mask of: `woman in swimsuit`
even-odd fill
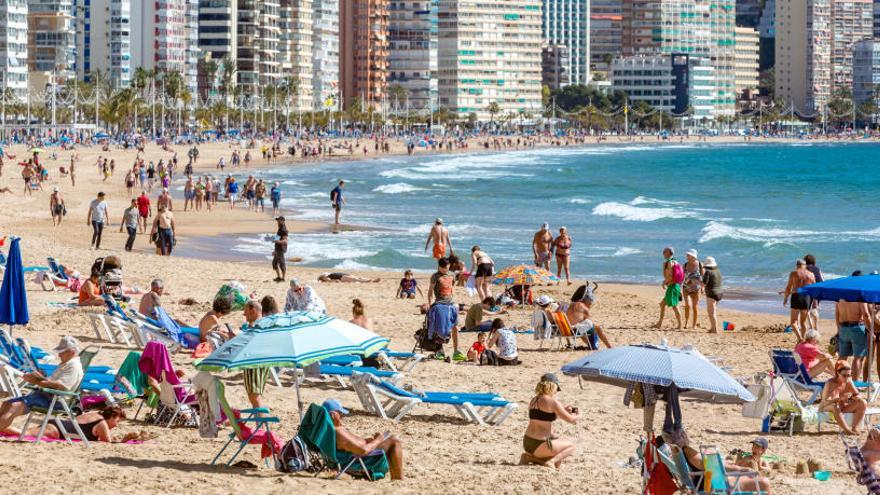
[[[480,246],[476,245],[472,247],[471,270],[475,275],[475,287],[480,300],[484,299],[488,297],[492,297],[490,286],[491,277],[494,275],[494,260],[481,250]]]
[[[861,397],[853,382],[851,369],[846,360],[840,360],[835,365],[834,377],[826,382],[821,395],[820,411],[831,413],[843,432],[848,435],[858,435],[860,426],[864,417],[867,406],[866,400]],[[848,425],[843,416],[844,413],[853,413],[852,428]]]
[[[684,293],[685,309],[684,328],[687,329],[690,316],[693,315],[693,321],[692,328],[696,329],[698,326],[698,306],[701,293],[703,289],[703,281],[704,269],[702,264],[698,259],[698,254],[696,250],[691,249],[686,252],[687,261],[683,266],[684,273],[683,292]]]
[[[363,328],[372,331],[373,326],[370,318],[365,315],[365,309],[361,300],[356,298],[352,302],[352,313],[353,317],[350,322]]]
[[[570,278],[570,250],[572,246],[572,238],[568,235],[566,227],[561,227],[559,230],[559,236],[554,239],[553,244],[555,252],[557,267],[557,278],[561,279],[561,275],[564,269],[566,282],[570,285],[572,284]]]
[[[525,452],[521,455],[520,464],[526,464],[531,463],[540,464],[553,469],[558,469],[564,459],[572,455],[576,449],[572,441],[555,437],[552,433],[552,424],[558,417],[572,424],[576,424],[580,416],[577,408],[570,406],[563,406],[554,396],[559,390],[558,378],[553,373],[547,373],[541,377],[540,381],[536,387],[536,395],[529,404],[529,423],[523,439],[523,447]]]
[[[121,420],[126,418],[124,410],[117,406],[110,406],[98,411],[87,412],[79,415],[75,419],[87,440],[114,443],[122,443],[132,440],[141,440],[143,434],[132,432],[120,437],[113,436],[110,431],[117,426]],[[62,439],[56,424],[48,423],[44,433],[45,438]],[[72,420],[62,420],[61,424],[68,435],[77,433]],[[24,431],[27,436],[35,436],[39,434],[40,425],[36,425]],[[20,434],[20,432],[11,428],[6,431],[10,433]]]

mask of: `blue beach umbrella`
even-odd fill
[[[843,300],[853,302],[863,302],[875,304],[880,303],[880,276],[874,275],[867,275],[863,276],[856,276],[844,277],[825,281],[800,288],[799,292],[809,295],[814,299],[836,301]]]
[[[674,348],[663,345],[640,344],[616,347],[591,354],[567,364],[562,367],[563,374],[576,376],[581,380],[591,381],[625,387],[634,382],[664,386],[674,384],[681,389],[688,389],[680,394],[715,401],[720,399],[750,402],[757,399],[747,389],[732,377],[695,350]]]
[[[26,325],[29,321],[29,316],[25,286],[25,279],[20,250],[20,238],[12,237],[2,283],[0,287],[0,324],[17,325]]]
[[[207,371],[227,371],[271,367],[304,367],[330,357],[353,354],[372,355],[387,346],[389,340],[361,327],[337,318],[309,312],[291,312],[277,314],[262,318],[225,343],[197,365],[197,369]],[[299,391],[299,381],[295,380],[298,403],[302,414],[302,406]]]

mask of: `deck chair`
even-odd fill
[[[405,373],[411,373],[415,368],[425,357],[424,355],[410,352],[393,351],[387,348],[380,351],[374,356],[392,372]]]
[[[345,379],[351,379],[355,373],[367,374],[395,383],[399,381],[403,378],[402,374],[397,372],[382,370],[370,367],[327,364],[321,363],[317,369],[319,376],[336,382],[341,388],[348,388],[349,384]]]
[[[195,400],[191,401],[186,401],[187,398],[192,396],[194,390],[192,383],[182,383],[174,385],[163,379],[160,383],[159,403],[167,409],[171,411],[171,415],[164,427],[168,428],[172,426],[178,418],[181,418],[189,413],[198,427],[199,416],[197,411],[191,406],[197,403]],[[155,420],[157,424],[163,419],[163,415],[157,414]]]
[[[360,456],[337,450],[335,427],[329,414],[324,408],[316,404],[310,404],[300,424],[298,435],[311,451],[318,452],[324,462],[321,470],[315,476],[326,470],[338,470],[336,480],[346,473],[355,476],[362,476],[372,481],[383,478],[387,475],[389,468],[387,458],[384,452],[380,450],[374,451],[364,456]]]
[[[7,397],[17,397],[23,395],[20,384],[22,383],[22,378],[23,372],[17,369],[9,362],[9,358],[4,355],[0,355],[0,392],[4,393]]]
[[[156,321],[143,315],[131,308],[127,313],[123,313],[128,320],[136,326],[138,332],[133,332],[133,336],[137,345],[143,349],[149,341],[157,341],[164,344],[172,354],[181,349],[181,344],[158,325]]]
[[[44,418],[34,442],[38,442],[42,439],[49,421],[53,421],[61,437],[68,443],[72,443],[71,438],[75,433],[85,446],[89,447],[89,442],[76,420],[76,416],[71,409],[79,400],[81,393],[81,383],[72,391],[64,391],[52,389],[36,388],[41,392],[50,395],[52,399],[48,408],[31,407],[21,431],[19,441],[23,440],[28,427],[32,419],[36,419],[36,414],[43,414]],[[88,369],[91,362],[100,350],[100,347],[90,346],[81,351],[79,356],[83,369]],[[74,427],[75,432],[67,432],[62,423],[62,418],[69,420]]]
[[[694,471],[686,459],[684,451],[676,446],[672,446],[673,459],[680,475],[680,479],[681,485],[688,493],[695,494],[701,493],[704,481],[705,471]]]
[[[856,473],[856,480],[858,484],[865,486],[869,495],[880,495],[880,479],[868,465],[860,448],[857,443],[841,435],[842,440],[845,448],[845,453],[847,457],[847,463],[850,469]]]
[[[717,448],[713,446],[701,446],[700,451],[704,464],[705,475],[704,484],[707,493],[715,494],[734,495],[766,495],[765,491],[744,491],[740,486],[744,478],[750,478],[754,480],[757,487],[759,473],[755,471],[735,471],[727,473],[725,469],[723,459]],[[730,484],[728,477],[733,478],[733,485]]]
[[[517,408],[515,404],[494,393],[470,393],[407,391],[393,384],[368,374],[354,373],[351,383],[365,410],[382,418],[398,421],[417,405],[421,403],[446,405],[451,406],[467,421],[484,426],[488,425],[499,426]]]
[[[230,423],[232,430],[227,441],[210,463],[214,465],[233,441],[237,440],[239,444],[238,448],[226,464],[229,467],[236,458],[248,444],[262,444],[268,442],[270,446],[272,457],[276,456],[275,445],[272,436],[271,425],[281,423],[278,418],[270,415],[269,408],[255,408],[238,410],[238,416],[225,398],[225,385],[218,379],[214,377],[217,398],[224,414]],[[254,424],[253,430],[247,434],[241,428],[249,423]],[[246,417],[241,417],[241,414],[246,414]]]
[[[163,308],[158,307],[154,309],[155,315],[155,320],[159,327],[163,329],[170,336],[175,340],[188,348],[193,349],[197,346],[200,341],[200,332],[198,328],[188,327],[184,327],[180,325],[172,318],[171,318]]]
[[[47,258],[48,267],[41,267],[42,269],[38,270],[40,277],[40,282],[44,291],[56,291],[58,288],[67,287],[70,282],[70,279],[65,272],[64,267],[57,263],[57,261],[52,257]]]

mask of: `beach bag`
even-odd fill
[[[484,365],[495,366],[500,365],[499,360],[496,352],[489,349],[485,349],[481,354],[479,359],[480,365]]]
[[[277,471],[285,473],[293,473],[303,471],[311,471],[313,466],[311,462],[309,449],[299,436],[295,436],[285,444],[275,458],[275,467]]]
[[[215,298],[224,298],[230,301],[232,311],[238,311],[243,310],[245,305],[248,300],[248,296],[246,292],[246,287],[238,281],[232,281],[223,285],[218,291]]]
[[[671,265],[673,283],[680,284],[684,281],[685,277],[684,270],[681,264],[673,260],[672,262],[671,260],[672,266]]]

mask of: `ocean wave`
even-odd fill
[[[611,256],[618,257],[627,256],[642,253],[642,250],[636,248],[622,247],[616,250]]]
[[[687,205],[692,203],[681,201],[672,201],[662,200],[654,198],[642,196],[638,196],[629,203],[629,204],[633,206],[645,205],[645,204],[668,205]]]
[[[339,270],[366,271],[369,270],[379,270],[379,268],[375,267],[349,259],[346,259],[336,265],[332,268]]]
[[[829,231],[799,230],[784,228],[767,228],[739,227],[716,221],[710,221],[702,228],[702,235],[698,242],[704,243],[719,239],[727,238],[737,240],[762,243],[766,246],[807,241],[812,242],[837,242],[858,240],[859,241],[875,241],[880,239],[880,228],[863,231]]]
[[[604,202],[593,208],[592,214],[599,216],[611,216],[620,218],[626,221],[649,222],[665,219],[697,218],[700,216],[696,212],[674,207],[659,207],[653,208],[643,207],[639,207],[628,204],[616,202]]]
[[[525,154],[508,152],[495,154],[463,154],[424,161],[415,166],[397,168],[381,171],[379,175],[386,178],[398,178],[408,180],[435,180],[445,177],[449,177],[464,181],[491,178],[514,177],[532,177],[533,174],[514,172],[510,172],[510,169],[520,168],[526,165],[534,165],[545,161],[535,154]]]
[[[281,183],[284,185],[293,186],[301,186],[306,185],[301,181],[293,179],[287,179],[289,180],[285,180]]]
[[[415,192],[420,191],[424,191],[425,189],[402,182],[400,183],[395,183],[382,185],[377,187],[373,189],[373,192],[376,192],[388,194],[397,194]]]
[[[588,199],[578,198],[573,198],[569,200],[569,203],[573,204],[584,205],[592,203],[592,201]]]

